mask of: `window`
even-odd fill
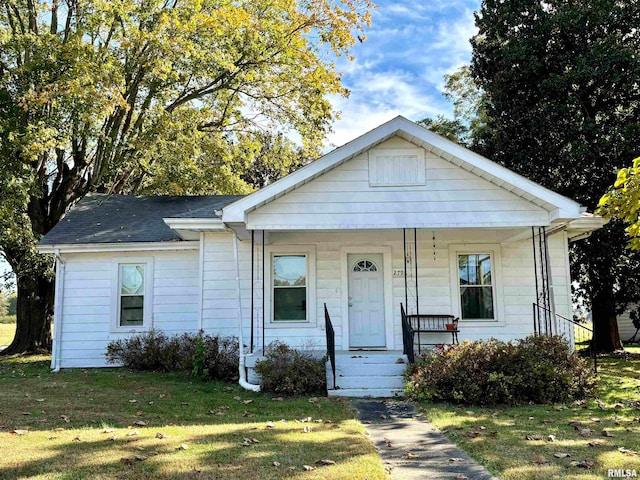
[[[272,287],[273,289],[273,321],[307,321],[307,255],[302,254],[290,255],[279,255],[273,255]]]
[[[458,271],[459,293],[462,319],[494,319],[494,299],[493,286],[492,263],[491,254],[485,253],[458,254]]]
[[[361,260],[354,265],[353,271],[356,272],[376,272],[377,270],[377,266],[372,262],[368,260]]]
[[[153,304],[153,270],[154,262],[152,257],[128,257],[112,258],[111,332],[130,332],[143,331],[151,328]]]
[[[142,326],[144,322],[144,301],[145,279],[145,264],[124,264],[119,266],[119,321],[118,325],[122,327],[137,326]]]

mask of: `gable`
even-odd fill
[[[431,150],[418,145],[396,135],[362,152],[345,162],[269,202],[247,213],[247,229],[326,229],[403,228],[503,227],[545,225],[549,224],[549,212],[543,207],[521,197],[455,164]]]

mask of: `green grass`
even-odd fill
[[[354,478],[383,479],[386,475],[374,448],[364,434],[364,429],[345,400],[307,397],[279,400],[267,394],[248,392],[237,386],[218,382],[197,382],[178,374],[141,374],[119,369],[92,369],[63,371],[57,374],[50,373],[47,357],[15,358],[0,359],[0,444],[3,448],[0,460],[0,478],[59,479],[172,479],[177,478],[256,479],[287,478],[332,479]],[[335,461],[335,465],[317,466],[315,462],[324,459]],[[260,442],[243,447],[244,438],[255,439]],[[12,434],[16,429],[29,431],[24,435]],[[317,468],[306,471],[304,464]],[[312,421],[298,421],[312,416]],[[135,426],[141,420],[146,426]]]
[[[567,405],[532,405],[510,408],[485,408],[436,404],[423,404],[425,415],[448,436],[500,478],[506,480],[563,479],[588,480],[606,478],[608,469],[634,469],[640,472],[640,456],[621,453],[618,448],[640,451],[640,358],[613,357],[599,359],[599,387],[598,398]],[[592,431],[590,437],[584,437],[568,422],[581,421],[584,428]],[[570,461],[592,460],[594,466],[590,469],[571,466]],[[570,458],[555,458],[554,453],[570,453]],[[636,354],[640,349],[631,346],[630,351]],[[555,441],[547,441],[549,435],[555,436]],[[540,440],[527,440],[527,436],[536,437]],[[602,436],[605,429],[612,437]],[[588,442],[595,442],[595,446],[590,446]]]
[[[0,345],[6,345],[10,344],[14,337],[16,325],[16,319],[15,315],[11,316],[0,316]]]

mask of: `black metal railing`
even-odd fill
[[[594,332],[592,327],[588,324],[574,320],[553,312],[549,309],[533,302],[534,335],[556,335],[564,337],[567,342],[572,346],[577,353],[588,354],[593,359],[594,372],[597,373],[597,357],[593,342]]]
[[[324,306],[325,322],[326,339],[327,347],[327,356],[331,364],[332,373],[333,377],[333,388],[336,389],[336,371],[335,348],[335,333],[328,311],[327,307],[325,302]]]
[[[402,326],[403,348],[403,353],[407,355],[409,363],[413,364],[415,362],[414,345],[414,331],[410,324],[405,311],[403,304],[401,302],[401,318]]]

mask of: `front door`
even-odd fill
[[[348,300],[349,322],[349,347],[354,348],[385,348],[385,337],[383,259],[382,254],[348,254]]]

